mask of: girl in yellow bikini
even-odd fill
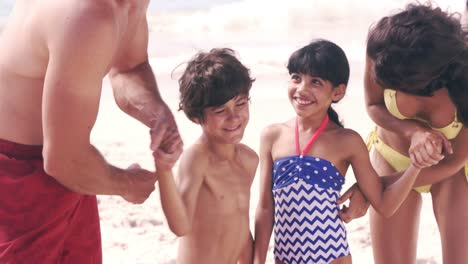
[[[371,234],[375,263],[404,264],[415,263],[421,203],[421,192],[431,192],[434,212],[440,233],[444,264],[468,263],[468,160],[468,65],[467,30],[462,27],[458,16],[450,14],[429,5],[411,4],[404,10],[392,16],[385,17],[372,27],[368,35],[365,77],[365,93],[368,113],[377,126],[376,130],[370,134],[369,144],[373,166],[380,175],[397,174],[405,170],[411,162],[422,165],[438,162],[438,164],[422,170],[415,184],[416,189],[407,198],[396,214],[389,218],[383,218],[372,210],[370,214]],[[387,180],[392,182],[396,176]]]

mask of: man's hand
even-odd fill
[[[345,223],[349,223],[353,219],[359,218],[365,215],[370,205],[361,192],[356,182],[355,184],[348,189],[338,200],[337,202],[339,205],[345,203],[349,198],[349,208],[345,205],[343,205],[339,212],[339,216]]]
[[[178,160],[183,150],[183,143],[173,116],[169,109],[165,106],[162,113],[164,113],[154,122],[150,131],[151,139],[151,143],[150,147],[153,152],[153,157],[154,155],[156,169],[170,170]]]
[[[150,195],[155,189],[155,184],[157,177],[155,173],[143,169],[137,164],[133,164],[126,169],[127,179],[127,193],[121,196],[129,202],[137,204],[143,203]]]
[[[444,158],[446,154],[452,154],[453,150],[451,144],[445,136],[441,133],[432,129],[428,129],[420,130],[412,134],[411,139],[411,144],[408,152],[413,164],[418,168],[430,167],[430,166],[438,164],[440,160]]]

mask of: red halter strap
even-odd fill
[[[318,137],[325,128],[327,125],[329,121],[329,119],[328,114],[324,119],[319,127],[314,133],[302,151],[303,152],[300,152],[299,139],[299,135],[298,122],[296,117],[295,131],[295,135],[296,151],[297,155],[306,155],[308,151],[309,151],[313,143],[316,141]]]

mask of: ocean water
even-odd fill
[[[161,73],[171,72],[176,66],[190,58],[197,51],[221,46],[235,48],[241,57],[246,59],[245,63],[255,66],[255,73],[284,69],[284,63],[291,52],[315,38],[327,38],[342,46],[351,61],[362,61],[364,56],[363,49],[368,28],[381,17],[404,7],[406,3],[415,1],[403,0],[299,0],[279,1],[257,0],[162,0],[151,1],[148,13],[151,33],[149,51]],[[466,0],[434,0],[433,3],[446,10],[463,13],[465,8]],[[15,1],[11,0],[0,0],[0,25],[5,22]]]

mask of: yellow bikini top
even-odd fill
[[[397,105],[396,98],[396,90],[388,89],[384,89],[384,98],[386,107],[391,114],[397,118],[402,120],[407,119],[416,119],[424,122],[428,122],[418,118],[412,118],[406,117],[400,113]],[[437,128],[431,127],[435,130],[439,131],[445,135],[448,139],[452,139],[456,137],[462,129],[463,127],[462,123],[458,121],[456,113],[455,114],[455,119],[450,124],[445,127],[441,128]]]

